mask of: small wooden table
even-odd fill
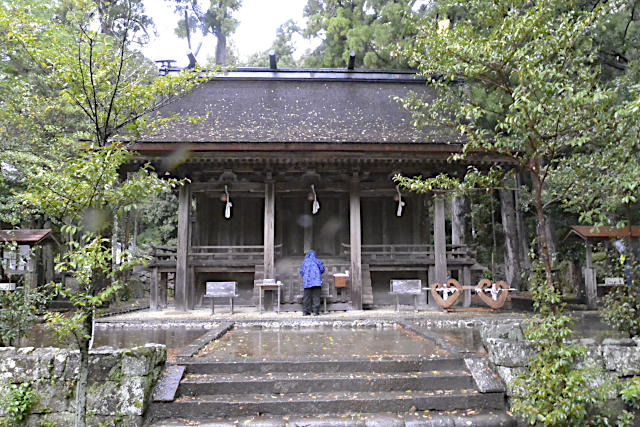
[[[273,279],[264,279],[255,281],[255,286],[259,287],[259,313],[262,314],[263,308],[262,302],[263,298],[263,293],[266,291],[277,291],[277,302],[275,308],[275,312],[278,313],[280,312],[280,290],[282,283]]]

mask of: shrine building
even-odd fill
[[[256,282],[269,277],[281,282],[281,310],[299,310],[302,290],[299,267],[306,250],[314,249],[327,268],[322,288],[330,310],[358,309],[390,303],[389,279],[410,278],[421,279],[423,285],[453,277],[468,285],[475,262],[464,242],[464,219],[451,215],[452,236],[445,226],[445,198],[399,190],[392,178],[396,175],[431,177],[446,171],[465,171],[467,164],[450,162],[450,156],[461,151],[462,139],[447,128],[432,126],[414,127],[412,114],[398,100],[412,94],[428,101],[436,96],[425,80],[412,72],[383,71],[241,68],[217,75],[165,109],[161,113],[202,118],[173,122],[134,144],[135,163],[151,162],[158,171],[190,180],[178,190],[178,247],[158,250],[149,266],[152,272],[151,308],[166,307],[167,274],[175,274],[175,304],[177,310],[190,310],[203,304],[205,282],[226,280],[238,282],[238,304],[258,304]],[[333,273],[347,274],[346,288],[334,287]],[[474,164],[488,164],[488,159],[475,158]]]

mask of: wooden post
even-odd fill
[[[452,199],[451,206],[452,245],[466,245],[466,200],[464,196],[457,196]],[[466,285],[471,285],[470,281],[470,270],[468,266],[458,269],[458,277],[461,284]],[[463,291],[463,307],[468,308],[471,304],[471,290],[467,289]]]
[[[264,279],[271,279],[275,278],[274,255],[275,221],[275,186],[273,180],[267,179],[265,186],[264,221]]]
[[[188,283],[189,274],[188,261],[188,255],[190,243],[190,230],[191,222],[190,218],[191,206],[191,191],[189,183],[185,183],[179,188],[178,203],[178,236],[176,269],[175,284],[175,306],[177,311],[187,311],[189,304],[189,296],[190,292],[188,286],[193,285]]]
[[[160,280],[159,284],[158,299],[158,307],[164,309],[167,307],[167,303],[168,281],[168,273],[164,272],[159,274],[159,278]]]
[[[593,266],[592,255],[592,251],[590,242],[586,241],[585,243],[586,249],[586,264],[583,272],[585,283],[585,291],[587,300],[587,304],[588,308],[592,309],[596,309],[597,291],[597,283],[595,269]]]
[[[445,203],[444,196],[438,195],[434,199],[434,246],[435,268],[435,280],[442,284],[446,283],[448,276],[446,253],[445,217]]]
[[[159,283],[159,275],[160,275],[158,267],[154,267],[151,272],[150,300],[150,310],[155,311],[158,309]]]
[[[470,266],[464,266],[462,270],[462,278],[461,283],[464,286],[472,286],[471,279],[471,270]],[[471,306],[471,296],[472,298],[471,290],[465,290],[463,294],[463,307],[467,308]]]
[[[358,177],[354,176],[351,182],[350,201],[350,241],[351,269],[350,273],[351,277],[351,293],[352,307],[357,310],[362,310],[362,287],[361,252],[361,218],[360,187],[360,182]]]

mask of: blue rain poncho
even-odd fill
[[[316,254],[313,250],[309,250],[306,254],[305,258],[302,263],[300,269],[300,274],[303,279],[303,287],[306,288],[321,286],[322,282],[321,275],[326,271],[322,262],[316,258]]]

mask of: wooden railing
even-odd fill
[[[200,263],[217,263],[237,261],[261,263],[264,255],[264,247],[261,245],[244,245],[240,246],[190,246],[188,256],[193,261]],[[152,259],[151,263],[160,263],[164,264],[171,263],[175,263],[177,258],[177,249],[174,245],[173,247],[152,247],[152,251],[151,255]],[[278,256],[282,253],[282,244],[275,245],[275,255]]]
[[[361,254],[363,259],[369,261],[390,261],[407,260],[426,261],[434,259],[434,245],[418,244],[385,244],[381,245],[361,245]],[[465,259],[472,258],[468,246],[464,245],[447,245],[446,247],[448,260]],[[342,247],[343,255],[349,256],[350,252],[350,245],[342,242]]]

